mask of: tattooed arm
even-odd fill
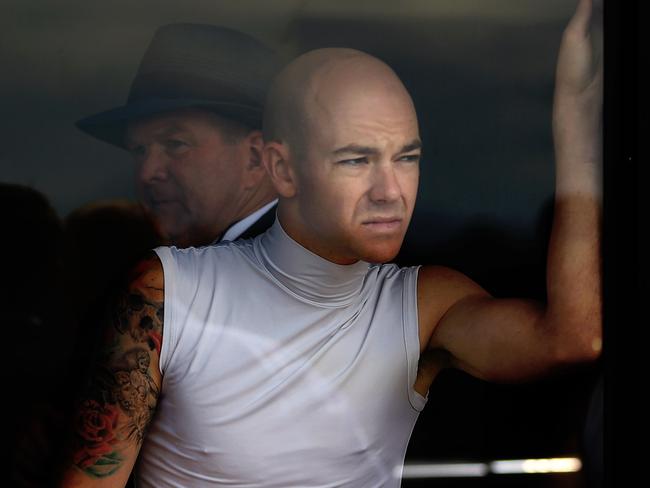
[[[164,286],[162,266],[156,255],[138,264],[129,278],[129,284],[106,315],[105,335],[100,356],[78,406],[75,422],[75,444],[71,466],[67,471],[62,486],[124,487],[134,464],[148,425],[154,413],[161,385],[159,364],[163,319]]]

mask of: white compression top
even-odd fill
[[[160,361],[163,383],[156,414],[144,441],[137,467],[138,487],[226,487],[398,487],[404,456],[412,429],[426,399],[413,390],[419,355],[416,288],[417,268],[399,268],[394,265],[371,265],[362,261],[345,267],[324,260],[293,241],[276,221],[272,228],[254,239],[195,249],[158,248],[156,252],[163,263],[165,284],[163,340]]]

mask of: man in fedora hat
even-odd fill
[[[156,248],[156,256],[140,265],[112,313],[103,356],[79,411],[74,468],[68,472],[68,486],[121,486],[136,460],[139,487],[398,487],[406,447],[419,411],[426,405],[428,388],[442,368],[455,367],[481,378],[497,381],[519,381],[544,375],[570,364],[593,360],[600,352],[599,180],[602,65],[590,46],[591,0],[582,0],[563,37],[558,64],[554,113],[557,176],[556,211],[547,267],[548,301],[544,304],[529,300],[495,298],[463,274],[444,267],[403,268],[387,263],[399,250],[411,216],[417,192],[421,143],[413,101],[397,76],[383,61],[351,49],[320,49],[303,54],[282,70],[271,88],[266,105],[264,163],[280,196],[277,219],[270,229],[255,239],[196,249]],[[425,352],[434,355],[424,367],[418,361]]]
[[[197,24],[169,24],[158,29],[145,53],[131,86],[127,102],[124,106],[87,117],[77,122],[78,127],[89,134],[131,152],[137,165],[137,190],[144,207],[150,212],[166,242],[180,247],[205,245],[220,240],[234,240],[240,237],[252,237],[272,225],[275,213],[276,194],[261,164],[262,135],[260,130],[264,98],[271,79],[279,67],[276,55],[270,48],[246,34],[222,27]]]

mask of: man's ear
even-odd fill
[[[262,161],[262,155],[264,144],[261,130],[253,130],[246,136],[245,145],[247,153],[246,156],[247,159],[245,169],[245,182],[244,184],[246,188],[257,188],[262,180],[268,176]]]
[[[289,160],[289,149],[286,144],[276,141],[270,141],[263,146],[262,157],[263,164],[267,171],[275,188],[279,195],[285,198],[290,198],[296,195],[298,189],[295,172]]]
[[[262,158],[262,152],[264,144],[262,133],[260,130],[253,130],[246,137],[246,144],[249,151],[249,157],[247,169],[252,170],[263,169]]]

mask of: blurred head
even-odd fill
[[[261,131],[253,130],[238,122],[222,117],[204,109],[186,108],[129,122],[127,126],[125,144],[137,164],[136,181],[139,197],[158,225],[160,233],[171,243],[180,247],[206,245],[218,238],[229,226],[245,217],[274,197],[274,191],[261,162],[262,138]]]
[[[267,98],[264,122],[264,163],[280,196],[279,217],[283,226],[290,236],[307,248],[325,258],[340,264],[350,264],[360,259],[371,262],[384,262],[393,258],[399,250],[409,223],[415,203],[419,176],[420,143],[417,119],[411,98],[394,72],[383,62],[362,52],[348,49],[320,49],[302,55],[287,66],[276,79]]]
[[[220,26],[190,23],[174,23],[162,26],[156,30],[141,60],[124,105],[97,113],[78,121],[77,126],[86,133],[114,145],[131,150],[138,164],[137,185],[142,201],[159,225],[161,233],[170,243],[180,246],[209,244],[234,223],[270,201],[275,196],[260,164],[261,136],[260,127],[265,96],[270,83],[281,63],[273,49],[248,34]]]

